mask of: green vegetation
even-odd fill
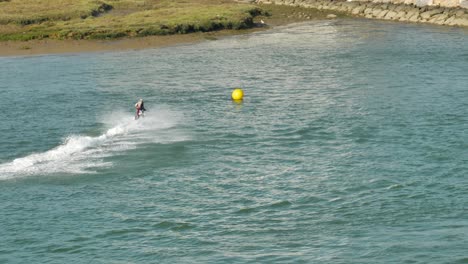
[[[106,11],[111,9],[111,7],[102,2],[90,0],[78,0],[80,1],[68,0],[40,1],[35,0],[13,0],[0,3],[0,25],[4,25],[10,23],[22,25],[37,24],[45,21],[66,20],[78,18],[85,18],[89,16],[95,16]]]
[[[109,39],[123,37],[176,34],[183,34],[193,32],[203,32],[224,29],[240,29],[252,27],[254,17],[262,14],[262,10],[253,5],[243,4],[225,0],[75,0],[0,0],[0,40],[25,40],[51,38],[56,39]]]

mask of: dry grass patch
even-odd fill
[[[79,18],[85,18],[89,16],[95,16],[110,9],[112,7],[103,2],[94,0],[10,0],[12,1],[0,2],[0,24],[6,24],[13,23],[21,25],[26,25],[40,23],[46,21],[63,20],[67,20]]]

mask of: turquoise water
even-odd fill
[[[430,263],[468,263],[468,45],[468,32],[463,29],[355,20],[335,20],[290,25],[262,32],[191,45],[136,51],[0,58],[0,263]],[[146,100],[146,118],[133,121],[133,105],[140,96]],[[244,87],[245,99],[241,105],[230,101],[230,93],[234,87]]]

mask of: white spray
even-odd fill
[[[94,173],[93,169],[112,166],[112,164],[104,161],[104,158],[126,150],[137,148],[140,144],[155,143],[161,143],[186,140],[187,137],[178,133],[161,133],[175,127],[180,118],[177,114],[166,111],[157,111],[157,112],[135,121],[131,115],[122,112],[110,114],[102,118],[102,122],[109,127],[106,132],[96,137],[80,135],[72,135],[65,138],[62,144],[52,149],[45,152],[31,154],[0,165],[0,180],[31,175],[59,173]]]

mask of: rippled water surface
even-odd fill
[[[0,263],[195,263],[468,263],[468,44],[468,32],[463,29],[354,20],[335,20],[291,25],[262,32],[191,45],[139,51],[0,58]],[[145,98],[148,110],[145,119],[134,121],[132,106],[139,97]],[[240,105],[229,100],[233,87],[244,87],[245,99]]]

